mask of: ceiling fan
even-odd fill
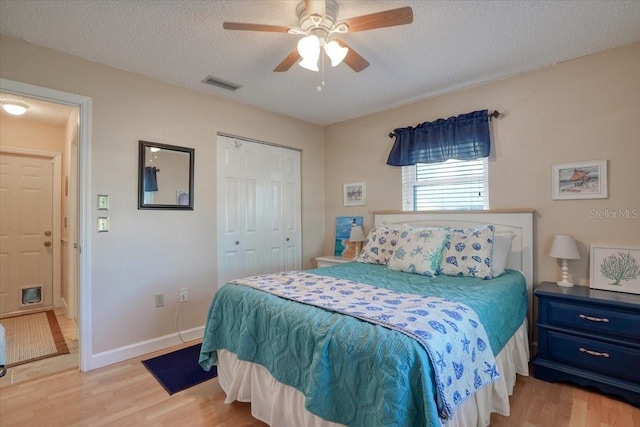
[[[299,40],[297,46],[273,71],[282,72],[289,70],[298,60],[300,66],[313,71],[319,71],[318,62],[322,48],[331,61],[331,65],[335,67],[343,61],[357,73],[369,67],[370,63],[335,35],[408,24],[413,21],[413,15],[411,7],[404,7],[337,21],[339,7],[335,0],[303,0],[298,5],[296,9],[299,21],[299,27],[292,27],[258,24],[227,22],[223,22],[223,28],[229,30],[280,32],[306,36]]]

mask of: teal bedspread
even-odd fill
[[[433,368],[425,350],[418,342],[400,333],[347,316],[291,301],[240,285],[227,284],[217,292],[211,304],[199,361],[203,368],[208,369],[216,363],[216,350],[225,349],[235,353],[239,359],[264,365],[278,381],[296,388],[306,396],[306,409],[324,419],[350,426],[440,426],[436,404]],[[526,285],[521,273],[510,270],[496,279],[488,280],[442,276],[431,278],[388,270],[383,266],[364,264],[354,262],[310,271],[315,274],[343,278],[408,293],[437,296],[463,302],[474,309],[485,326],[494,355],[498,353],[524,320],[527,308]]]

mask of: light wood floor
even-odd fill
[[[85,373],[73,370],[16,384],[0,390],[0,427],[25,426],[74,426],[81,427],[104,426],[151,426],[155,427],[192,426],[254,427],[266,425],[251,417],[249,404],[236,402],[230,405],[224,404],[225,396],[216,378],[170,396],[166,392],[142,364],[141,360],[168,352],[192,344],[192,342]],[[511,400],[511,417],[494,415],[491,420],[491,427],[514,426],[539,427],[563,426],[574,427],[640,427],[640,410],[624,402],[566,384],[551,384],[529,377],[519,377]]]
[[[21,382],[50,375],[67,370],[79,368],[79,355],[77,333],[77,327],[73,319],[67,319],[63,308],[59,307],[54,309],[58,323],[63,334],[69,350],[68,354],[48,358],[8,368],[6,375],[0,379],[0,389]]]

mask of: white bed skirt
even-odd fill
[[[219,383],[227,395],[225,403],[230,403],[234,401],[251,402],[251,412],[254,417],[273,427],[337,427],[342,425],[327,421],[305,410],[305,396],[295,388],[280,383],[273,378],[267,369],[260,365],[238,360],[235,354],[225,350],[218,350],[218,369]],[[453,419],[446,423],[445,427],[485,427],[489,425],[491,413],[509,416],[509,397],[513,392],[517,374],[528,376],[529,347],[527,331],[527,323],[526,319],[495,359],[502,379],[486,386],[464,401],[459,407]]]

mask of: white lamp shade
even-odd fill
[[[550,257],[565,259],[580,259],[580,256],[575,239],[570,235],[556,235],[552,244],[551,250],[549,254]]]
[[[339,43],[333,40],[324,45],[324,49],[327,55],[331,60],[331,65],[334,67],[338,65],[343,61],[346,56],[348,52],[348,48],[340,46]]]
[[[362,226],[352,226],[351,229],[349,240],[351,242],[361,242],[365,240],[365,237]]]
[[[318,60],[316,59],[305,58],[297,64],[300,65],[300,66],[311,71],[319,71],[318,64]]]
[[[319,71],[317,63],[320,55],[320,41],[318,37],[314,35],[310,35],[299,40],[297,47],[298,52],[303,59],[299,63],[301,67],[314,71]]]

